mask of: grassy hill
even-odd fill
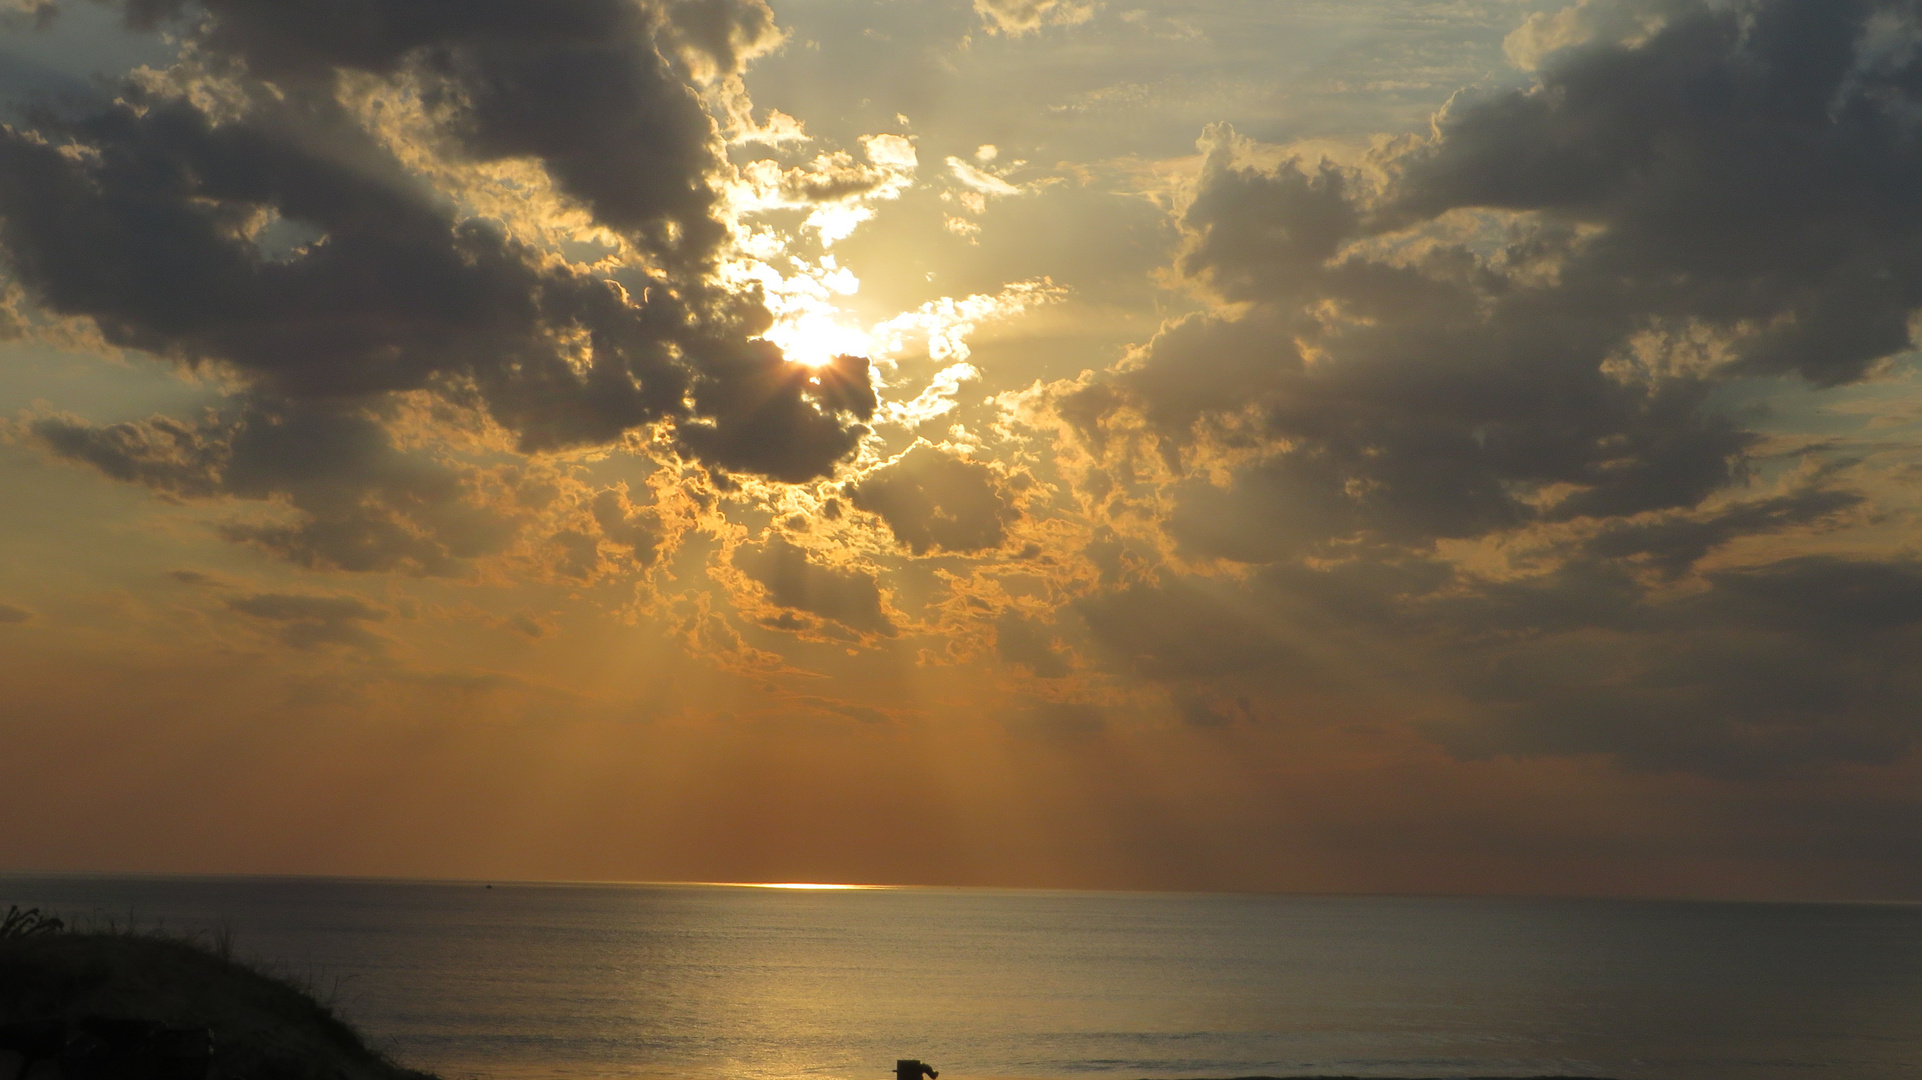
[[[321,1002],[289,982],[246,966],[199,942],[152,934],[56,931],[0,937],[0,1028],[60,1021],[75,1035],[83,1030],[83,1017],[103,1017],[143,1021],[179,1028],[207,1028],[212,1034],[215,1076],[223,1080],[433,1080],[432,1075],[402,1068],[369,1047],[359,1033]],[[19,1061],[17,1056],[0,1053],[0,1061]]]

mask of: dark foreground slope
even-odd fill
[[[21,1041],[23,1032],[56,1030],[69,1047],[66,1072],[78,1072],[72,1047],[89,1038],[88,1031],[140,1023],[210,1033],[214,1056],[210,1075],[218,1080],[432,1080],[431,1075],[401,1068],[370,1048],[352,1027],[298,987],[223,957],[193,942],[156,935],[58,932],[0,939],[0,1028]],[[18,1052],[0,1052],[0,1080],[6,1080],[22,1060]],[[54,1076],[56,1053],[34,1071],[35,1078]]]

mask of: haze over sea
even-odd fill
[[[331,879],[0,876],[4,901],[197,933],[230,928],[237,952],[313,984],[400,1060],[450,1077],[637,1077],[882,1080],[896,1057],[924,1057],[950,1080],[1017,1077],[1434,1076],[1565,1074],[1672,1080],[1891,1079],[1922,1076],[1922,906],[1091,893],[922,888],[820,891],[723,886],[424,883]]]

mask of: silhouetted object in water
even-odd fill
[[[930,1066],[918,1060],[912,1059],[898,1059],[896,1065],[896,1080],[921,1080],[924,1076],[930,1080],[935,1080],[938,1076],[938,1072]]]

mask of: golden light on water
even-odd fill
[[[732,882],[730,883],[714,883],[736,887],[792,890],[827,891],[885,890],[893,887],[884,885],[862,884],[790,882],[779,883]]]

